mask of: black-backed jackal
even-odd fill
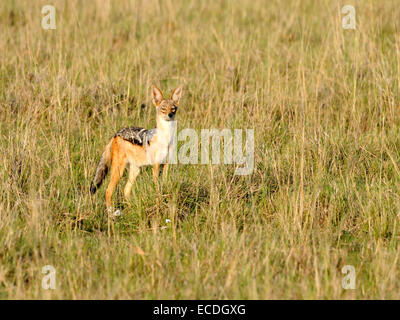
[[[182,87],[176,88],[169,99],[165,99],[161,91],[157,88],[153,86],[153,102],[156,107],[156,128],[148,130],[142,128],[134,127],[124,128],[117,132],[105,148],[100,161],[97,167],[95,175],[90,188],[91,194],[94,194],[106,176],[109,168],[111,175],[110,181],[106,191],[106,205],[108,210],[112,211],[112,194],[119,180],[122,176],[126,165],[129,165],[129,178],[124,190],[124,195],[128,199],[134,182],[140,171],[140,167],[148,165],[153,165],[153,178],[156,184],[160,169],[160,164],[163,164],[163,180],[168,175],[168,165],[167,161],[169,148],[172,142],[173,133],[172,126],[182,92]]]

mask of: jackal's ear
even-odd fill
[[[177,87],[173,92],[171,96],[171,99],[175,105],[178,105],[179,103],[180,98],[182,94],[182,87]]]
[[[152,93],[153,91],[153,102],[156,107],[161,103],[164,98],[162,93],[161,90],[154,86],[151,88],[153,88]]]

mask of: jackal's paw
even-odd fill
[[[114,218],[114,217],[118,217],[122,215],[122,214],[121,210],[118,209],[114,211],[115,210],[111,207],[106,209],[108,210],[107,211],[108,215]]]
[[[117,209],[118,210],[114,211],[113,215],[114,217],[118,217],[122,215],[122,214],[121,210]]]

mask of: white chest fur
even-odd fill
[[[169,146],[172,142],[174,128],[174,124],[177,122],[171,121],[160,120],[158,123],[157,128],[157,134],[160,144]]]
[[[151,142],[147,150],[147,157],[149,164],[162,163],[166,163],[167,161],[169,147],[173,141],[174,123],[173,121],[160,120],[157,124],[157,129],[156,133]]]

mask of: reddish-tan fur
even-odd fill
[[[153,87],[153,101],[157,109],[157,134],[152,138],[150,146],[146,148],[142,145],[133,144],[119,136],[115,136],[108,144],[100,162],[90,191],[94,193],[107,173],[108,165],[111,164],[110,176],[110,181],[106,191],[106,204],[107,208],[112,208],[112,196],[116,186],[123,174],[126,166],[129,166],[129,174],[128,181],[124,189],[124,194],[127,199],[129,198],[133,185],[140,171],[140,167],[147,165],[153,165],[153,178],[156,184],[158,183],[158,177],[161,163],[163,163],[163,179],[167,178],[168,170],[168,164],[165,160],[171,140],[171,128],[170,123],[174,118],[182,91],[180,87],[176,88],[168,101],[164,98],[159,88]]]

